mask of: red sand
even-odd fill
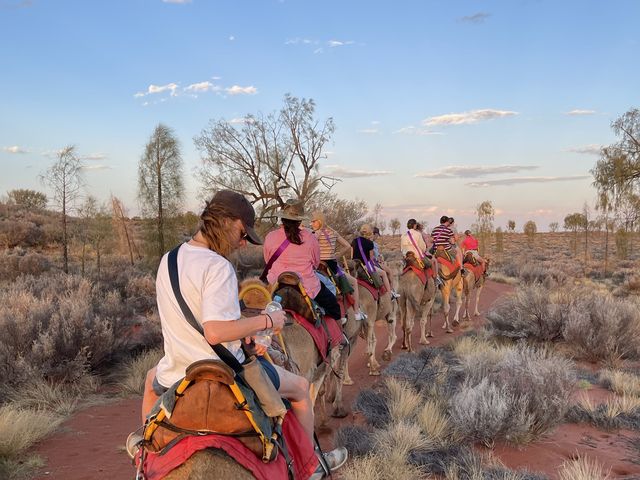
[[[123,448],[127,434],[138,427],[140,398],[130,398],[108,405],[88,408],[78,413],[65,423],[60,432],[37,447],[33,452],[45,458],[46,466],[41,471],[36,480],[52,479],[63,480],[125,479],[134,477],[135,472]],[[635,432],[620,431],[614,432],[604,432],[586,425],[567,424],[561,426],[548,437],[521,450],[500,444],[496,445],[493,453],[509,468],[526,468],[556,478],[556,471],[563,461],[574,456],[576,452],[597,458],[607,469],[611,468],[612,479],[630,475],[640,475],[640,466],[628,461],[634,455],[625,449],[623,436],[638,436]],[[345,406],[350,407],[359,389],[370,387],[381,378],[369,376],[364,353],[364,342],[359,339],[350,362],[350,375],[355,382],[355,386],[343,387]],[[488,282],[484,289],[480,304],[480,311],[484,314],[495,300],[513,288],[507,285]],[[359,422],[357,415],[350,415],[344,419],[329,419],[328,428],[321,433],[321,441],[326,448],[330,445],[334,430],[341,426]],[[464,326],[453,334],[447,334],[441,329],[442,313],[434,315],[434,336],[431,345],[441,345],[468,328]],[[378,336],[378,361],[386,343],[386,327],[382,326],[376,328]],[[597,387],[586,392],[599,403],[608,393]],[[416,324],[413,337],[417,349],[422,347],[418,344],[419,332]],[[401,352],[401,336],[394,347],[394,356]],[[483,323],[483,317],[471,320],[474,326]]]

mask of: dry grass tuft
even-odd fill
[[[407,383],[401,380],[398,380],[392,377],[388,377],[384,383],[388,391],[388,405],[392,420],[397,422],[408,421],[412,421],[415,417],[423,401],[422,396],[418,393]]]
[[[453,443],[457,443],[453,429],[445,413],[445,407],[438,402],[431,400],[426,400],[418,413],[417,420],[419,425],[431,444],[436,448],[443,448]]]
[[[340,472],[340,478],[347,480],[368,480],[372,479],[383,480],[415,480],[426,476],[418,467],[411,465],[406,462],[397,462],[384,455],[373,455],[352,459]]]
[[[15,458],[30,447],[51,434],[61,424],[63,417],[42,410],[24,409],[13,406],[5,406],[0,408],[0,457],[11,458]]]
[[[565,461],[562,466],[559,472],[559,480],[605,480],[611,478],[609,472],[605,473],[602,466],[596,460],[590,459],[587,457],[577,456],[577,458]]]
[[[155,349],[147,350],[124,364],[122,374],[118,380],[122,396],[137,395],[142,395],[144,391],[144,386],[147,373],[150,369],[156,366],[163,355],[163,348],[157,348]]]
[[[58,383],[42,379],[36,379],[21,386],[19,389],[11,390],[8,396],[12,403],[16,408],[48,411],[65,417],[70,415],[79,408],[82,398],[89,394],[95,393],[101,383],[98,378],[90,375],[86,375],[79,378],[77,383],[73,384],[63,383]]]
[[[633,374],[618,370],[611,370],[607,369],[600,372],[598,379],[601,384],[606,388],[620,395],[625,395],[640,396],[640,377]]]

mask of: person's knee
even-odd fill
[[[156,373],[156,367],[154,367],[148,371],[146,375],[144,388],[146,393],[147,392],[153,391],[153,381],[155,377]]]

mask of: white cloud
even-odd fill
[[[169,91],[171,92],[171,96],[177,96],[177,92],[178,86],[177,84],[173,82],[165,85],[158,85],[150,84],[148,87],[146,92],[139,92],[133,95],[137,98],[152,94],[157,94]]]
[[[195,83],[188,86],[184,88],[184,91],[194,93],[198,93],[212,91],[217,91],[221,90],[221,87],[217,86],[212,83],[208,81],[202,81],[204,82]]]
[[[235,36],[232,35],[228,37],[229,41],[233,41],[235,40]]]
[[[107,170],[113,168],[107,165],[92,165],[90,166],[81,166],[82,170],[93,171]]]
[[[582,154],[595,155],[599,155],[603,146],[598,144],[589,144],[584,146],[578,147],[572,147],[565,150],[565,151],[573,153]]]
[[[437,171],[431,172],[418,173],[413,177],[424,178],[446,179],[459,178],[474,178],[493,174],[514,173],[522,171],[533,170],[539,168],[538,166],[522,165],[494,165],[484,166],[480,165],[474,166],[469,165],[467,166],[447,166]]]
[[[234,85],[225,89],[226,92],[230,95],[253,95],[257,94],[257,89],[253,86],[242,87],[237,85]]]
[[[477,24],[483,23],[491,16],[489,13],[483,12],[479,12],[469,16],[464,16],[459,19],[462,22]]]
[[[519,112],[490,109],[481,109],[467,112],[446,114],[438,116],[430,117],[422,121],[423,126],[446,125],[455,125],[474,124],[483,121],[499,118],[517,115]]]
[[[328,170],[324,173],[327,175],[336,177],[341,178],[356,178],[378,176],[382,176],[391,175],[394,173],[391,171],[379,170],[370,170],[350,169],[336,165],[327,165],[326,167]]]
[[[177,4],[186,4],[191,3],[192,0],[161,0],[164,2],[162,3]]]
[[[575,109],[564,113],[565,115],[574,116],[592,115],[596,113],[596,111],[595,110],[581,109]]]
[[[252,123],[255,121],[250,117],[235,117],[237,118],[233,118],[228,122],[231,124],[243,124]]]
[[[306,38],[301,38],[297,37],[295,38],[286,40],[284,45],[296,45],[300,44],[307,45],[318,45],[320,41]]]
[[[408,126],[399,129],[393,132],[395,134],[401,134],[421,136],[444,135],[444,133],[431,130],[427,128],[420,128],[413,126]]]
[[[30,152],[26,149],[16,145],[13,146],[3,147],[3,151],[8,153],[15,154],[25,154]]]
[[[366,129],[362,129],[358,130],[359,133],[368,134],[378,134],[379,132],[380,131],[376,128],[364,128]]]
[[[322,47],[318,48],[313,51],[313,54],[322,54],[324,51]]]
[[[106,154],[102,153],[91,153],[93,154],[84,155],[79,157],[80,159],[94,161],[103,160],[107,158]]]
[[[343,46],[351,45],[355,43],[354,41],[346,41],[332,40],[328,40],[327,45],[331,48],[333,48]]]
[[[482,182],[474,182],[468,183],[465,185],[472,187],[508,186],[527,183],[544,183],[580,180],[591,178],[589,175],[571,175],[573,176],[553,177],[549,176],[545,177],[521,177],[509,178],[494,180],[489,180]]]

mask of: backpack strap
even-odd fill
[[[290,242],[286,237],[285,239],[280,245],[277,250],[273,253],[271,257],[268,261],[262,273],[259,278],[265,283],[267,283],[267,275],[269,271],[275,262],[288,246],[289,246]]]
[[[177,260],[178,251],[181,245],[179,245],[168,253],[168,267],[171,286],[175,297],[187,322],[197,331],[204,336],[204,331],[202,327],[197,321],[181,293],[179,283]],[[219,358],[232,369],[237,375],[241,374],[243,370],[243,366],[237,359],[224,345],[220,344],[212,345],[207,341]]]

